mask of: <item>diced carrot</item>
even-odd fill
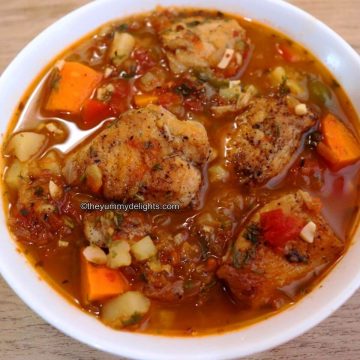
[[[144,107],[149,104],[153,104],[157,102],[158,100],[158,96],[152,95],[143,94],[139,95],[135,95],[134,98],[135,105],[139,107]]]
[[[89,263],[81,253],[81,282],[83,299],[86,303],[104,299],[121,294],[129,289],[129,287],[126,279],[119,270],[111,269],[103,265],[96,265]]]
[[[321,129],[324,140],[318,145],[317,150],[322,157],[336,170],[338,170],[359,160],[360,156],[360,147],[358,142],[349,129],[339,120],[332,114],[329,114],[324,117],[321,124]]]
[[[61,70],[57,70],[59,74],[56,74],[51,84],[52,89],[45,107],[46,110],[51,111],[69,112],[75,114],[80,113],[83,104],[91,95],[94,90],[99,84],[102,79],[102,74],[83,64],[75,62],[65,62]]]

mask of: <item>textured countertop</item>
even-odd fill
[[[29,309],[13,292],[0,277],[0,359],[11,360],[15,359],[40,360],[90,359],[105,360],[116,358],[88,347],[64,335],[46,323]],[[360,290],[350,300],[329,318],[314,329],[292,341],[275,349],[248,358],[249,360],[292,359],[333,360],[354,360],[360,359]],[[89,1],[81,0],[0,0],[0,74],[19,51],[34,37],[42,30],[59,18]],[[360,0],[292,0],[291,2],[314,15],[331,27],[349,42],[360,53]]]

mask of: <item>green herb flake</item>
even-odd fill
[[[287,78],[285,75],[282,79],[282,81],[279,87],[279,93],[281,96],[285,96],[287,95],[291,92],[290,89],[287,84]]]
[[[21,208],[23,209],[20,209],[20,214],[23,216],[27,216],[29,214],[29,210],[25,208]]]
[[[142,320],[142,315],[140,313],[136,312],[127,320],[122,321],[123,326],[131,326],[136,324]]]
[[[152,171],[158,171],[163,169],[161,164],[159,163],[155,164],[152,168]]]
[[[44,190],[43,188],[39,186],[40,187],[37,187],[35,188],[34,193],[37,197],[41,197],[43,195],[44,191]]]
[[[189,86],[185,83],[179,85],[174,88],[174,92],[181,95],[185,97],[187,97],[194,93],[197,90],[194,88]]]
[[[243,252],[236,249],[233,250],[233,255],[232,260],[233,266],[237,269],[239,269],[243,267],[248,264],[255,254],[255,247],[251,247],[251,248]]]
[[[202,23],[198,20],[196,20],[186,23],[186,26],[192,28],[190,27],[195,27],[201,24]]]
[[[259,242],[261,235],[262,232],[260,227],[256,224],[249,224],[246,229],[244,234],[244,238],[248,240],[253,244],[257,244]]]
[[[128,31],[129,27],[130,26],[126,23],[122,23],[124,24],[121,24],[116,27],[116,31],[119,32],[124,32]]]

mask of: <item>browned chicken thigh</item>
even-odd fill
[[[193,121],[180,121],[172,113],[159,106],[150,105],[138,110],[131,110],[121,115],[119,119],[101,131],[88,143],[76,149],[67,157],[64,172],[67,182],[72,185],[85,183],[88,189],[94,193],[102,193],[105,198],[119,201],[134,200],[175,203],[185,208],[197,196],[202,180],[201,167],[207,161],[209,154],[209,144],[205,128],[200,123]]]

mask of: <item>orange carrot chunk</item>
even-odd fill
[[[81,254],[81,278],[82,294],[84,302],[86,303],[94,301],[101,300],[121,294],[128,290],[129,286],[126,279],[119,270],[111,269],[103,265],[95,265],[89,262]]]
[[[323,136],[323,141],[318,145],[317,150],[322,157],[331,165],[334,170],[338,170],[359,160],[360,156],[360,147],[358,141],[349,129],[339,120],[332,114],[329,114],[324,117],[321,124],[321,129]]]
[[[51,90],[45,109],[49,111],[54,111],[69,112],[75,114],[79,114],[84,103],[91,95],[102,79],[102,74],[83,64],[75,62],[65,62],[61,70],[55,70],[58,72],[53,75],[51,83]]]

